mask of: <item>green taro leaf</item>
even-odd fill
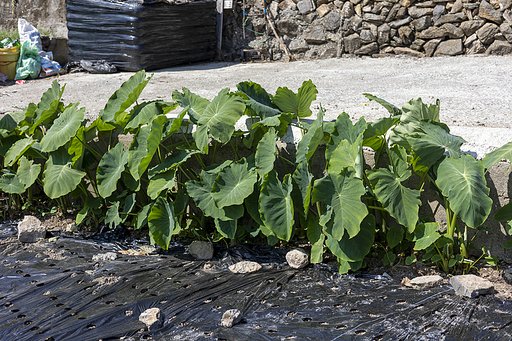
[[[148,176],[151,180],[155,175],[166,172],[171,169],[174,169],[183,163],[187,160],[193,155],[198,153],[199,151],[180,150],[168,156],[158,165],[148,170]]]
[[[140,128],[136,135],[135,135],[131,144],[128,151],[128,167],[133,178],[137,180],[141,178],[140,177],[144,172],[146,168],[143,167],[139,168],[141,165],[141,161],[147,156],[148,152],[147,147],[149,136],[151,132],[151,126],[149,125]]]
[[[146,102],[136,106],[132,111],[130,119],[129,119],[127,125],[126,123],[125,129],[135,129],[142,125],[147,124],[153,120],[157,116],[163,114],[161,107],[159,106],[157,102]]]
[[[237,85],[238,90],[244,93],[248,98],[246,101],[246,106],[251,109],[262,119],[278,115],[282,112],[272,103],[272,98],[260,85],[250,81],[245,81],[247,82],[242,82]]]
[[[16,174],[8,173],[7,174],[3,174],[0,178],[0,190],[6,193],[15,194],[20,194],[24,193],[26,188],[19,178]]]
[[[51,152],[56,150],[60,147],[64,145],[74,137],[81,125],[82,121],[84,118],[85,108],[77,109],[79,103],[74,103],[73,105],[65,109],[63,113],[55,120],[46,134],[41,140],[41,151],[46,152]]]
[[[311,104],[316,98],[318,92],[315,86],[310,79],[307,81],[303,82],[302,86],[298,89],[298,93],[296,94],[286,87],[277,89],[276,93],[273,99],[274,104],[285,113],[290,113],[294,115],[294,117],[308,117],[312,115],[312,111],[310,109]]]
[[[176,118],[171,118],[167,124],[164,131],[164,139],[166,139],[173,135],[181,128],[183,120],[185,115],[188,111],[188,109],[185,109],[180,112]]]
[[[134,176],[135,179],[138,180],[146,170],[154,156],[160,145],[162,138],[163,131],[164,125],[167,120],[166,115],[160,115],[155,118],[151,123],[151,130],[148,137],[146,147],[147,152],[140,162],[138,168],[138,177]]]
[[[34,164],[34,161],[32,160],[29,161],[24,155],[20,159],[19,166],[17,172],[18,177],[20,182],[24,185],[25,189],[31,186],[37,179],[41,171],[41,164]]]
[[[245,103],[239,96],[229,96],[229,87],[220,91],[218,95],[213,100],[206,108],[198,121],[198,125],[208,126],[209,135],[219,142],[224,143],[228,143],[235,129],[235,124],[242,116],[245,110]]]
[[[202,125],[204,126],[196,126],[196,130],[192,133],[192,137],[193,137],[196,144],[196,146],[202,153],[207,154],[208,152],[209,143],[208,130],[208,126],[206,125]]]
[[[291,237],[294,220],[294,213],[293,204],[291,196],[292,186],[292,181],[289,174],[286,174],[282,184],[279,180],[276,172],[273,170],[266,175],[262,184],[259,200],[259,209],[263,223],[269,229],[281,240],[289,241]]]
[[[122,220],[119,215],[119,202],[115,202],[107,211],[106,213],[105,222],[109,227],[111,230],[120,224]]]
[[[34,113],[34,123],[31,127],[29,131],[30,134],[33,134],[35,130],[40,124],[52,119],[52,118],[56,116],[62,105],[60,102],[63,92],[65,88],[65,84],[61,90],[59,83],[55,80],[54,80],[51,88],[46,91],[43,95]]]
[[[508,142],[508,143],[497,149],[492,152],[488,153],[482,160],[484,164],[485,171],[489,170],[494,164],[502,160],[512,160],[512,142]]]
[[[414,231],[413,238],[415,242],[414,250],[424,250],[438,240],[442,236],[437,232],[439,229],[439,223],[435,222],[431,222],[429,223],[419,224]]]
[[[324,136],[323,125],[323,119],[325,111],[321,109],[318,113],[315,121],[311,125],[306,133],[299,142],[297,147],[296,158],[296,163],[298,164],[304,160],[309,161],[314,154],[318,147],[322,141]]]
[[[499,209],[496,213],[494,217],[495,220],[498,221],[508,221],[512,220],[512,202],[509,202],[509,203]]]
[[[18,124],[13,116],[15,116],[11,113],[6,113],[0,120],[0,136],[4,138],[6,138],[10,133],[14,131]]]
[[[174,168],[169,170],[158,174],[151,179],[148,186],[147,191],[148,196],[153,200],[154,200],[159,196],[161,192],[168,189],[172,189],[175,185],[175,174],[176,172]]]
[[[36,142],[32,137],[27,137],[29,138],[22,139],[15,142],[7,151],[4,158],[4,167],[10,167]]]
[[[276,140],[277,136],[276,132],[274,128],[270,128],[267,133],[264,134],[262,138],[259,142],[257,146],[255,156],[255,160],[257,171],[260,177],[262,177],[273,169],[276,155]]]
[[[504,243],[503,248],[508,249],[512,249],[512,239]]]
[[[249,165],[245,158],[240,161],[233,163],[229,166],[223,169],[218,175],[213,185],[211,194],[218,208],[222,208],[227,206],[242,205],[245,199],[253,192],[254,186],[257,180],[257,174],[255,169],[249,170]]]
[[[388,230],[386,237],[386,240],[390,248],[393,248],[399,244],[403,239],[403,232],[402,228],[398,227],[393,227]]]
[[[375,217],[369,213],[361,223],[359,231],[354,237],[350,238],[348,234],[344,234],[341,240],[338,241],[330,235],[327,234],[326,244],[333,254],[342,260],[349,262],[356,262],[362,260],[369,252],[374,241],[375,231]]]
[[[401,109],[391,104],[386,101],[375,96],[367,93],[363,93],[364,96],[367,97],[370,101],[373,100],[375,101],[384,107],[391,115],[392,116],[401,115],[402,113]]]
[[[73,155],[73,167],[75,164],[79,165],[75,168],[81,168],[84,158],[86,151],[86,147],[85,149],[84,143],[86,143],[84,134],[85,128],[83,125],[77,131],[71,141],[68,147],[68,151],[69,155]]]
[[[333,154],[336,149],[338,149],[336,159],[346,160],[343,163],[351,163],[347,161],[354,158],[351,151],[351,156],[344,156],[342,153],[348,149],[360,149],[363,137],[363,134],[366,128],[366,123],[363,117],[353,125],[351,119],[346,113],[342,113],[338,117],[334,125],[335,129],[331,134],[331,139],[328,144],[325,153],[326,160],[330,163]],[[343,146],[339,146],[344,139]],[[336,163],[339,160],[335,160]]]
[[[152,207],[147,219],[148,219],[148,224],[151,237],[162,249],[167,250],[175,227],[174,213],[172,205],[164,197],[158,197],[158,198]]]
[[[126,221],[129,216],[129,214],[132,210],[135,205],[136,201],[136,193],[131,193],[133,194],[128,195],[125,200],[124,203],[123,212],[122,210],[121,216],[122,220],[120,221],[123,223]]]
[[[135,103],[143,90],[149,81],[151,77],[146,78],[145,70],[142,70],[133,75],[125,82],[121,86],[109,99],[104,109],[100,110],[99,114],[103,122],[111,122],[127,109],[134,103]]]
[[[293,183],[294,187],[292,193],[293,202],[296,206],[298,210],[304,217],[308,217],[308,213],[311,200],[311,195],[313,187],[313,182],[314,176],[309,171],[308,164],[306,160],[299,163],[292,176]]]
[[[311,249],[311,263],[318,263],[322,262],[323,258],[324,248],[325,235],[322,233],[322,229],[317,220],[314,216],[310,215],[308,218],[307,232],[307,236],[312,246]]]
[[[207,216],[223,220],[234,220],[240,218],[243,214],[244,210],[242,205],[237,205],[228,207],[220,208],[216,205],[212,195],[212,188],[217,174],[209,174],[204,171],[202,171],[200,175],[201,181],[190,181],[186,182],[186,187],[189,194],[194,200],[196,204],[203,212]]]
[[[191,120],[194,124],[197,124],[206,107],[210,104],[209,100],[192,93],[186,88],[182,88],[183,94],[175,90],[172,95],[173,100],[177,102],[183,109],[188,109],[188,113]]]
[[[410,176],[411,171],[408,171],[409,176],[399,176],[387,169],[378,169],[368,173],[368,177],[372,185],[376,197],[387,212],[401,224],[407,227],[409,232],[412,232],[416,226],[418,218],[419,207],[421,203],[419,190],[413,190],[403,186],[401,182]]]
[[[385,142],[385,137],[390,128],[398,122],[399,120],[388,117],[383,117],[385,118],[380,118],[372,122],[368,122],[366,130],[364,132],[363,139],[363,145],[371,148],[376,151],[380,149]]]
[[[348,140],[341,140],[338,144],[336,148],[332,152],[328,160],[327,169],[328,173],[340,173],[344,168],[351,167],[355,168],[357,163],[362,141],[363,139],[361,134],[357,141],[351,144]]]
[[[72,168],[72,157],[67,152],[65,148],[59,148],[58,150],[51,153],[45,165],[45,169],[43,173],[43,188],[45,193],[52,199],[56,199],[73,191],[77,187],[81,180],[85,175],[85,173]]]
[[[337,240],[340,240],[345,235],[344,231],[347,230],[349,238],[356,236],[360,230],[361,223],[368,213],[366,205],[361,202],[361,196],[366,193],[362,180],[355,177],[355,171],[348,169],[344,169],[340,174],[331,173],[315,182],[312,197],[312,202],[323,202],[332,208],[332,230],[329,234]]]
[[[439,111],[440,107],[439,104],[439,100],[437,100],[435,105],[427,105],[422,102],[421,97],[416,100],[411,100],[402,107],[403,113],[401,117],[401,122],[406,123],[412,121],[422,121],[439,122]]]
[[[224,221],[219,219],[215,219],[215,225],[217,230],[222,236],[226,238],[231,239],[235,238],[235,236],[237,228],[237,220],[232,220]]]
[[[260,193],[260,189],[257,182],[256,182],[254,186],[254,190],[253,191],[245,200],[244,204],[247,211],[256,224],[260,225],[260,226],[264,225],[263,220],[262,222],[261,217],[258,208],[259,197]]]
[[[148,220],[148,216],[150,212],[153,205],[154,204],[149,204],[145,206],[137,213],[135,228],[136,229],[140,229],[147,224]]]
[[[445,158],[438,167],[436,185],[441,190],[443,195],[448,199],[451,209],[470,227],[475,228],[481,225],[487,218],[490,212],[493,202],[489,195],[490,190],[486,185],[486,181],[484,175],[484,167],[482,162],[475,160],[472,156],[466,155],[462,155],[459,159]]]
[[[128,153],[124,151],[123,142],[118,142],[116,146],[106,153],[104,154],[97,167],[97,178],[98,190],[101,197],[106,198],[110,196],[116,189],[118,180],[120,179],[123,172],[128,161]]]

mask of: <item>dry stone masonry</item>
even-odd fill
[[[267,8],[268,14],[275,26],[278,33],[295,59],[320,59],[347,56],[364,56],[405,55],[417,57],[450,56],[465,54],[484,54],[501,55],[512,54],[512,0],[430,0],[426,1],[404,0],[282,0],[278,1],[260,0],[246,0],[246,40],[242,36],[242,20],[240,3],[234,11],[226,13],[227,19],[224,34],[224,53],[229,56],[240,55],[241,48],[260,48],[266,45],[271,51],[272,60],[284,59],[285,53],[263,17],[263,9]]]

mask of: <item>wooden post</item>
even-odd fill
[[[222,42],[223,22],[223,18],[224,0],[218,0],[216,1],[217,21],[216,27],[217,45],[216,53],[217,57],[217,61],[222,59]]]

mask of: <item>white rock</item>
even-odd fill
[[[413,288],[416,288],[421,289],[430,287],[436,285],[440,284],[443,280],[442,276],[437,275],[433,275],[431,276],[422,276],[413,278],[409,283]]]
[[[138,320],[142,322],[147,326],[148,330],[153,330],[161,327],[163,323],[163,316],[159,308],[150,308],[141,313]]]
[[[456,292],[461,295],[472,298],[478,297],[479,295],[490,294],[494,292],[494,288],[493,284],[489,281],[475,275],[458,275],[460,276],[455,276],[450,279],[450,283]]]
[[[237,263],[230,266],[229,265],[229,270],[234,273],[248,273],[255,272],[261,269],[262,267],[259,263],[250,261],[242,261]]]
[[[213,256],[214,252],[214,248],[212,243],[211,242],[203,241],[193,241],[190,245],[188,249],[188,251],[195,259],[202,260],[210,260]]]
[[[240,310],[236,309],[231,309],[224,312],[224,313],[221,320],[221,326],[223,327],[230,328],[234,325],[240,322],[242,318],[242,314]]]
[[[297,269],[303,268],[309,264],[309,256],[307,252],[300,248],[297,248],[290,251],[286,254],[286,259],[290,267]]]
[[[18,225],[18,241],[25,243],[33,243],[40,239],[44,239],[46,235],[46,230],[44,226],[42,226],[41,221],[37,218],[28,214]]]
[[[117,258],[117,254],[114,252],[106,252],[108,253],[93,255],[92,260],[97,262],[98,261],[112,261],[116,259]]]

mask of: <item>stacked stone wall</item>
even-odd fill
[[[270,49],[273,60],[284,59],[285,53],[262,14],[265,7],[278,33],[295,59],[319,59],[346,56],[361,56],[408,55],[417,57],[450,56],[465,54],[488,54],[499,55],[512,54],[512,0],[458,0],[454,1],[438,0],[421,1],[407,0],[282,0],[278,1],[246,0],[246,40],[242,36],[242,27],[243,21],[242,6],[239,2],[234,10],[225,12],[224,51],[227,58],[242,57],[242,49],[266,47]]]

